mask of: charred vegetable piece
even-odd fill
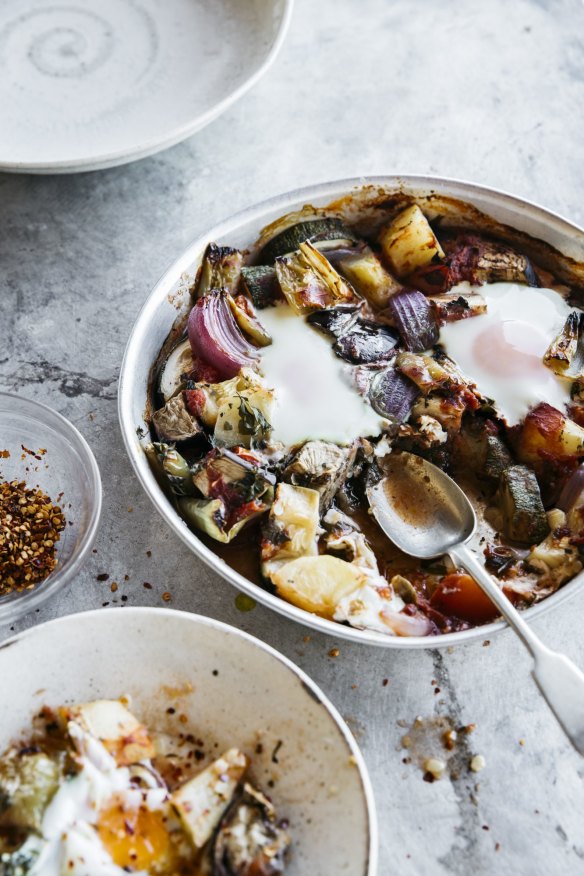
[[[229,296],[228,300],[233,314],[241,330],[258,345],[263,347],[271,344],[271,338],[259,320],[251,302],[245,295],[238,295],[234,297]]]
[[[525,466],[515,465],[506,469],[501,476],[498,494],[498,501],[502,512],[503,524],[503,530],[505,537],[515,542],[526,544],[534,544],[546,536],[549,530],[547,519],[543,505],[537,480],[535,474]]]
[[[358,316],[358,309],[353,305],[342,305],[330,309],[318,310],[309,314],[306,318],[307,322],[324,333],[337,339],[350,330],[352,326],[356,323]]]
[[[503,282],[512,282],[526,284],[530,286],[540,286],[539,281],[530,260],[524,255],[503,243],[483,239],[479,235],[464,234],[447,243],[449,275],[449,286],[455,285],[463,280],[473,284]]]
[[[356,443],[351,447],[342,447],[338,445],[318,440],[306,442],[282,473],[283,480],[297,486],[309,487],[318,491],[320,495],[320,512],[324,513],[330,504],[346,478],[355,459],[357,448]]]
[[[396,276],[400,278],[405,276],[435,260],[444,258],[444,252],[429,223],[419,206],[413,204],[397,215],[389,226],[381,231],[380,242],[383,252]]]
[[[467,294],[453,293],[447,293],[439,295],[435,295],[427,299],[433,307],[437,319],[440,324],[456,321],[479,315],[485,313],[487,310],[486,302],[482,295],[473,291]]]
[[[275,876],[284,872],[285,857],[290,844],[290,837],[282,827],[278,826],[273,805],[261,792],[246,782],[223,817],[214,840],[212,876]]]
[[[6,828],[37,832],[41,830],[42,819],[47,806],[57,790],[61,777],[61,769],[58,762],[42,752],[26,750],[20,751],[14,747],[4,754],[0,763],[0,832]]]
[[[200,298],[208,294],[211,290],[222,289],[232,294],[236,292],[241,272],[243,256],[239,250],[225,246],[218,246],[214,243],[210,243],[205,254],[197,284],[196,297]]]
[[[358,566],[333,556],[325,554],[317,556],[303,556],[284,564],[271,577],[280,596],[298,607],[325,618],[332,619],[338,604],[342,599],[360,588],[367,580],[367,576]]]
[[[374,376],[371,382],[369,392],[369,399],[372,406],[379,414],[394,423],[399,424],[403,423],[408,419],[414,403],[420,394],[419,389],[410,379],[392,367],[390,367]]]
[[[416,289],[428,295],[440,295],[447,292],[451,285],[450,271],[448,265],[444,264],[431,264],[428,265],[415,271],[406,278],[405,282],[408,287]]]
[[[274,268],[266,265],[258,265],[260,266],[242,267],[242,283],[253,303],[256,308],[261,309],[275,303],[276,299],[281,298],[281,293]]]
[[[195,777],[178,788],[171,796],[171,802],[195,848],[200,849],[208,842],[228,807],[248,766],[248,761],[245,755],[237,749],[230,749]]]
[[[172,349],[160,371],[158,383],[158,391],[166,402],[181,389],[184,389],[187,380],[194,367],[193,356],[191,346],[188,339],[184,339]]]
[[[170,485],[173,493],[178,496],[188,495],[193,493],[192,473],[188,463],[180,453],[173,447],[161,442],[162,443],[155,443],[146,451],[154,454],[161,470],[164,476]]]
[[[198,421],[188,410],[186,404],[185,393],[181,392],[170,399],[165,406],[154,413],[152,417],[152,423],[159,439],[164,442],[179,442],[191,439],[202,432],[202,428]]]
[[[552,458],[564,460],[569,458],[576,459],[584,456],[584,429],[566,417],[557,409],[546,403],[540,403],[527,414],[519,438],[517,451],[521,459],[534,465],[545,464],[544,460]]]
[[[411,353],[399,353],[396,359],[396,364],[400,371],[416,384],[423,394],[427,394],[431,391],[454,382],[452,376],[443,366],[430,356]]]
[[[315,490],[281,482],[276,486],[275,497],[268,516],[263,524],[261,544],[261,552],[262,574],[272,580],[274,571],[284,564],[297,557],[316,555],[318,550],[319,516],[320,494]]]
[[[260,356],[257,349],[246,340],[233,315],[229,301],[230,297],[228,293],[222,290],[213,289],[196,302],[189,315],[187,326],[189,339],[194,356],[213,367],[224,378],[235,377],[243,366],[252,366]]]
[[[392,315],[396,326],[407,349],[412,352],[420,353],[432,347],[439,340],[439,330],[437,321],[431,305],[423,294],[415,290],[408,290],[393,296],[389,303],[389,311]]]
[[[401,285],[386,269],[377,256],[367,244],[361,244],[353,249],[341,249],[327,252],[327,257],[360,294],[375,307],[379,309],[385,308],[391,296],[402,290]]]
[[[120,700],[98,700],[60,708],[59,718],[66,724],[73,722],[78,725],[87,733],[100,740],[119,766],[128,766],[155,756],[155,749],[146,728]]]
[[[473,471],[479,479],[489,481],[492,487],[496,487],[503,471],[513,465],[513,460],[509,451],[500,437],[495,423],[487,420],[471,418],[466,421],[462,430],[456,440],[456,456],[459,470]]]
[[[358,319],[355,323],[348,327],[346,332],[333,344],[333,350],[337,356],[354,364],[366,364],[386,361],[393,358],[399,338],[396,332],[390,328],[368,320]]]
[[[339,218],[322,218],[298,223],[279,233],[266,244],[259,255],[259,261],[269,265],[273,264],[276,259],[290,254],[299,249],[302,243],[309,241],[319,249],[325,249],[331,245],[337,247],[340,241],[351,244],[355,237]]]
[[[337,272],[326,258],[308,242],[300,244],[300,249],[289,256],[278,258],[276,262],[276,272],[282,292],[290,305],[297,313],[308,313],[315,310],[331,307],[338,304],[357,303],[359,299],[353,289]]]
[[[569,315],[561,332],[551,344],[544,356],[544,363],[558,375],[575,379],[584,377],[584,312],[573,311]]]
[[[482,475],[494,481],[499,480],[502,474],[512,463],[512,458],[509,451],[499,436],[495,434],[488,434],[486,437],[486,453]]]

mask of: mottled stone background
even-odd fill
[[[529,680],[527,655],[511,634],[450,652],[384,653],[315,634],[305,643],[306,631],[259,606],[247,615],[236,611],[234,590],[195,559],[161,521],[137,483],[124,453],[116,416],[116,385],[119,365],[131,325],[154,281],[192,238],[220,218],[280,191],[317,181],[366,173],[427,172],[469,179],[515,192],[584,224],[584,6],[580,0],[393,0],[298,0],[289,37],[270,74],[228,113],[184,144],[132,166],[69,177],[0,176],[0,387],[47,402],[75,422],[92,445],[102,470],[105,502],[97,549],[71,590],[14,629],[65,613],[113,603],[162,605],[162,592],[172,593],[171,607],[201,612],[234,624],[275,645],[312,675],[348,719],[363,749],[376,791],[381,831],[381,876],[438,876],[473,873],[536,876],[584,873],[584,769]],[[409,723],[417,716],[451,715],[458,724],[477,723],[467,751],[484,754],[488,767],[476,777],[462,769],[459,778],[427,784],[413,765],[404,765],[399,721]],[[583,595],[536,622],[544,638],[584,664]],[[95,577],[104,571],[121,584],[117,593]]]

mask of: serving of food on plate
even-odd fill
[[[230,566],[273,594],[316,616],[387,636],[422,637],[461,631],[493,620],[497,612],[472,579],[445,560],[418,562],[396,550],[369,514],[366,490],[403,451],[418,454],[449,472],[472,499],[481,523],[473,547],[515,605],[530,606],[554,593],[582,570],[581,547],[584,531],[581,459],[584,455],[584,325],[582,268],[549,246],[450,199],[400,192],[371,199],[365,208],[350,199],[282,216],[240,248],[209,241],[194,281],[188,285],[188,304],[165,341],[150,375],[151,441],[146,450],[157,479],[187,525]]]

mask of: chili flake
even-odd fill
[[[40,489],[27,487],[25,482],[13,481],[0,481],[0,594],[32,588],[47,577],[57,565],[56,546],[66,522],[62,510]]]

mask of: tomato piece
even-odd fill
[[[453,573],[444,577],[431,599],[431,605],[443,613],[476,624],[484,623],[495,619],[498,615],[498,610],[470,575],[462,573]]]

